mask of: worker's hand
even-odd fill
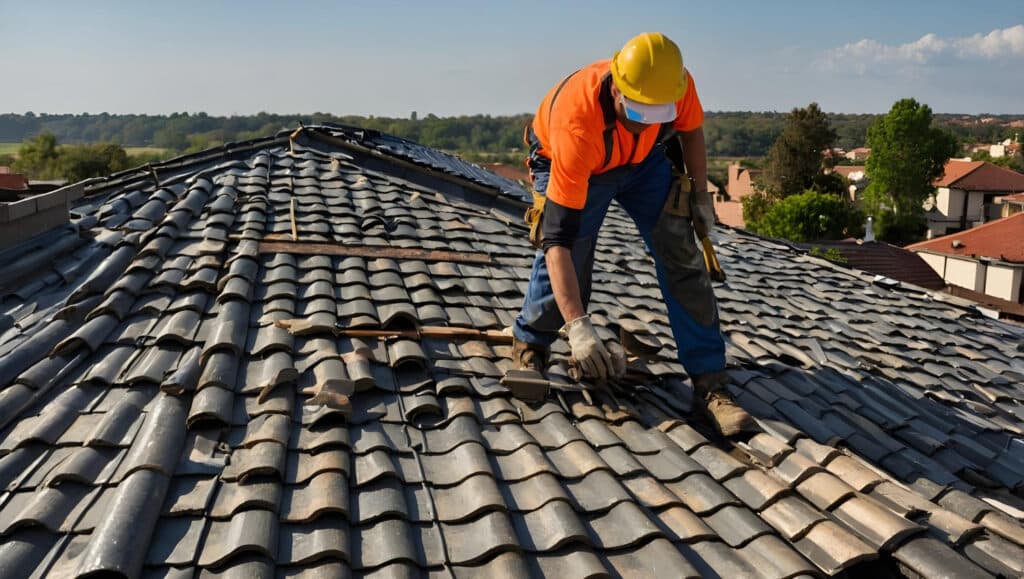
[[[583,372],[585,376],[600,380],[606,380],[616,370],[611,354],[598,336],[588,316],[584,315],[567,323],[561,328],[560,333],[569,343],[572,356]]]
[[[697,191],[691,194],[691,219],[697,236],[702,239],[707,237],[711,234],[716,220],[712,198],[710,192],[706,191]]]

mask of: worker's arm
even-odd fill
[[[550,199],[546,203],[542,226],[544,235],[542,241],[551,289],[556,303],[565,323],[559,333],[568,340],[573,359],[586,376],[603,380],[610,376],[621,376],[625,371],[626,364],[625,355],[621,348],[613,348],[614,354],[602,342],[585,311],[582,303],[577,273],[572,258],[572,251],[579,229],[581,210],[567,208]]]
[[[705,137],[702,127],[689,131],[678,132],[678,137],[682,146],[682,153],[687,172],[693,180],[697,192],[707,191],[707,167]]]
[[[564,320],[573,320],[585,315],[580,295],[580,291],[574,264],[573,265],[570,248],[562,246],[551,246],[545,253],[545,259],[555,300]]]
[[[690,198],[691,220],[698,237],[703,240],[711,233],[716,221],[713,201],[708,191],[706,151],[703,129],[699,127],[691,131],[680,132],[679,137],[682,148],[682,156],[689,175],[693,182],[694,190]]]

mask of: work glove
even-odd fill
[[[691,219],[697,236],[701,239],[708,237],[711,233],[716,221],[713,202],[710,191],[694,191],[690,196],[691,204]]]
[[[605,380],[616,372],[616,364],[611,354],[597,334],[588,315],[584,315],[565,324],[560,330],[560,334],[568,341],[573,359],[582,371],[584,376],[600,380]],[[625,358],[623,354],[623,371]]]
[[[627,367],[627,359],[625,350],[616,340],[610,340],[605,343],[606,348],[609,352],[612,362],[612,369],[611,376],[615,378],[621,378],[625,376]]]

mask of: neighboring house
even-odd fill
[[[1001,142],[989,146],[988,151],[992,158],[1010,157],[1020,159],[1022,156],[1021,144],[1017,139],[1016,135],[1011,139],[1007,139]]]
[[[526,185],[530,184],[529,173],[524,164],[488,163],[481,163],[480,166],[485,169],[502,177],[516,181]]]
[[[998,219],[968,230],[910,245],[907,249],[917,252],[946,282],[975,292],[1018,304],[1024,304],[1024,212]]]
[[[519,311],[535,254],[521,219],[531,195],[517,184],[443,153],[395,137],[331,125],[311,125],[88,181],[70,204],[69,222],[0,254],[0,576],[6,577],[561,577],[780,578],[809,577],[1020,577],[1024,572],[1024,526],[1019,518],[1024,480],[1024,378],[1020,360],[1024,329],[987,318],[963,300],[905,287],[809,258],[783,243],[725,228],[715,234],[728,282],[716,286],[718,308],[736,400],[755,416],[760,431],[744,439],[722,440],[691,410],[692,390],[680,365],[653,263],[632,220],[614,204],[598,237],[589,307],[597,332],[636,348],[628,378],[598,386],[569,380],[566,342],[556,340],[549,378],[565,388],[532,405],[513,397],[500,381],[512,364],[507,328]],[[448,336],[423,333],[430,326],[445,326]]]
[[[845,157],[850,160],[857,161],[862,161],[867,159],[870,153],[871,149],[864,147],[859,147],[851,150],[846,153]]]
[[[742,199],[757,192],[755,179],[762,173],[761,169],[746,168],[737,163],[731,163],[728,168],[728,180],[724,194],[716,188],[712,191],[716,215],[720,222],[733,227],[741,228],[745,227],[742,211]],[[709,190],[713,187],[709,181]]]
[[[5,192],[14,193],[24,192],[29,190],[29,180],[25,175],[5,172],[0,172],[0,196]]]
[[[869,181],[866,175],[866,167],[862,165],[838,165],[831,168],[831,171],[844,177],[850,182],[849,190],[849,201],[856,202],[867,185]]]
[[[931,290],[944,290],[947,284],[919,255],[906,249],[883,242],[848,239],[837,241],[827,241],[799,244],[801,248],[811,251],[817,248],[824,250],[835,249],[845,261],[839,261],[838,264]]]
[[[743,210],[741,202],[728,199],[726,195],[718,191],[713,197],[715,212],[718,222],[732,227],[741,228],[745,228],[745,221],[743,217]]]
[[[749,168],[743,167],[737,163],[729,164],[728,171],[728,182],[726,186],[726,192],[730,200],[735,201],[739,201],[743,198],[753,194],[757,191],[756,184],[756,180],[762,173],[762,169]]]
[[[1001,213],[1001,217],[1008,217],[1019,213],[1024,212],[1024,193],[1020,193],[1000,198]]]
[[[1001,216],[1002,208],[995,202],[998,198],[1024,192],[1024,174],[983,161],[972,161],[950,160],[945,165],[944,175],[933,184],[937,188],[934,200],[929,200],[925,205],[928,227],[927,238],[932,238],[969,229]]]

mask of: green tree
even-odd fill
[[[862,235],[863,213],[839,196],[810,190],[790,196],[772,205],[760,220],[747,223],[747,228],[758,234],[801,242],[820,240],[840,239],[849,236],[857,236]]]
[[[61,147],[60,156],[58,164],[60,177],[71,182],[76,182],[88,178],[106,176],[130,168],[131,164],[128,156],[121,146],[111,143],[100,143],[91,145],[70,145]]]
[[[742,210],[743,218],[747,228],[752,231],[756,231],[757,224],[761,221],[770,209],[773,204],[764,193],[756,192],[741,199]]]
[[[59,177],[59,168],[58,164],[59,156],[56,137],[51,133],[41,133],[31,140],[26,140],[19,149],[18,158],[12,166],[13,171],[25,174],[34,179],[51,179]]]
[[[878,229],[878,237],[890,242],[905,243],[918,239],[923,231],[924,221],[923,203],[934,193],[933,181],[942,175],[945,163],[957,150],[956,137],[932,125],[933,116],[930,107],[908,98],[897,101],[885,116],[877,118],[867,132],[867,146],[872,150],[866,162],[866,172],[871,181],[864,194],[864,205],[868,213],[875,216]]]
[[[836,132],[831,128],[828,118],[816,103],[811,103],[808,107],[792,109],[787,124],[769,151],[760,181],[761,186],[772,200],[779,200],[799,193],[814,186],[816,177],[823,172],[825,166],[824,151],[833,147],[837,137]]]

